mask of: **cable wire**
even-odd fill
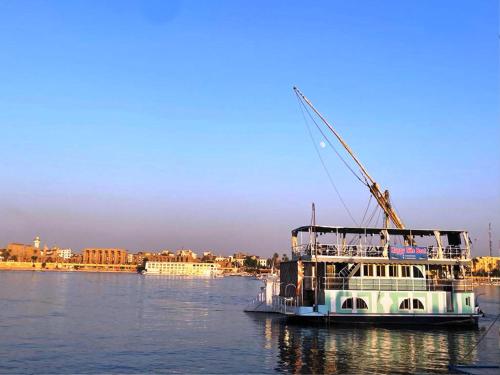
[[[486,335],[488,332],[493,326],[500,316],[498,313],[496,317],[487,329],[476,343],[461,359],[461,361],[462,361],[468,357],[479,344],[486,336]]]
[[[364,212],[363,217],[361,221],[361,226],[363,226],[363,223],[365,219],[367,213],[370,206],[371,202],[373,196],[370,194],[367,207],[366,208]]]
[[[306,124],[306,127],[312,143],[320,160],[329,180],[337,195],[342,204],[352,220],[357,226],[359,226],[351,212],[342,197],[326,165],[316,144],[308,121],[301,106],[300,106],[303,117]]]
[[[301,109],[303,107],[312,121],[315,125],[318,130],[322,135],[324,138],[332,148],[345,165],[358,180],[365,185],[370,186],[365,182],[361,179],[361,178],[352,168],[337,150],[334,146],[330,140],[325,134],[312,115],[300,96],[296,93],[296,95],[301,105]]]

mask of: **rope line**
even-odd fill
[[[490,325],[477,342],[471,349],[468,353],[461,358],[461,362],[462,361],[468,357],[479,344],[486,336],[486,335],[488,332],[493,326],[500,316],[498,313],[496,317]]]
[[[364,221],[369,208],[371,203],[372,197],[372,195],[370,194],[367,207],[366,208],[364,212],[363,217],[361,221],[361,226],[363,226]]]
[[[375,206],[375,207],[371,215],[369,220],[366,224],[365,226],[368,227],[372,221],[376,212],[381,208],[379,206]]]
[[[336,193],[343,206],[347,212],[353,222],[358,226],[359,226],[357,222],[342,197],[333,179],[315,142],[310,126],[309,122],[308,122],[303,109],[300,105],[302,115],[304,119],[309,136],[324,169],[330,182]],[[297,95],[298,99],[300,99],[298,96]]]
[[[330,140],[325,134],[312,115],[300,96],[296,93],[296,95],[301,105],[301,108],[304,108],[310,118],[324,138],[332,148],[345,165],[358,180],[365,185],[366,185],[366,181],[365,183],[361,178],[346,161],[333,145]]]

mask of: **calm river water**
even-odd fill
[[[309,327],[291,325],[271,315],[246,314],[241,310],[258,291],[261,282],[245,278],[231,277],[209,280],[178,279],[130,274],[33,272],[4,272],[0,273],[0,373],[143,373],[147,372],[190,373],[359,373],[363,372],[380,373],[423,373],[446,372],[449,362],[459,361],[475,344],[500,310],[500,287],[480,287],[477,291],[482,308],[487,314],[479,330],[409,330],[405,329]],[[485,361],[498,363],[500,356],[500,325],[498,321],[465,362]]]

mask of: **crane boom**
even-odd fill
[[[366,169],[348,145],[333,127],[317,109],[313,105],[310,101],[297,87],[293,87],[293,89],[298,96],[310,107],[335,136],[355,162],[359,167],[371,194],[373,195],[377,202],[384,212],[386,216],[386,221],[385,225],[387,228],[389,219],[392,221],[396,228],[401,229],[405,229],[404,224],[390,204],[389,191],[385,190],[383,194],[380,187],[370,175]]]

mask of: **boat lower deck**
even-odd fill
[[[478,326],[478,321],[479,315],[458,316],[449,314],[437,315],[400,315],[392,314],[388,315],[354,314],[335,314],[325,315],[316,313],[306,314],[290,314],[286,314],[287,320],[296,322],[319,323],[326,322],[330,324],[367,325],[410,327],[445,326],[464,327],[474,328]]]

